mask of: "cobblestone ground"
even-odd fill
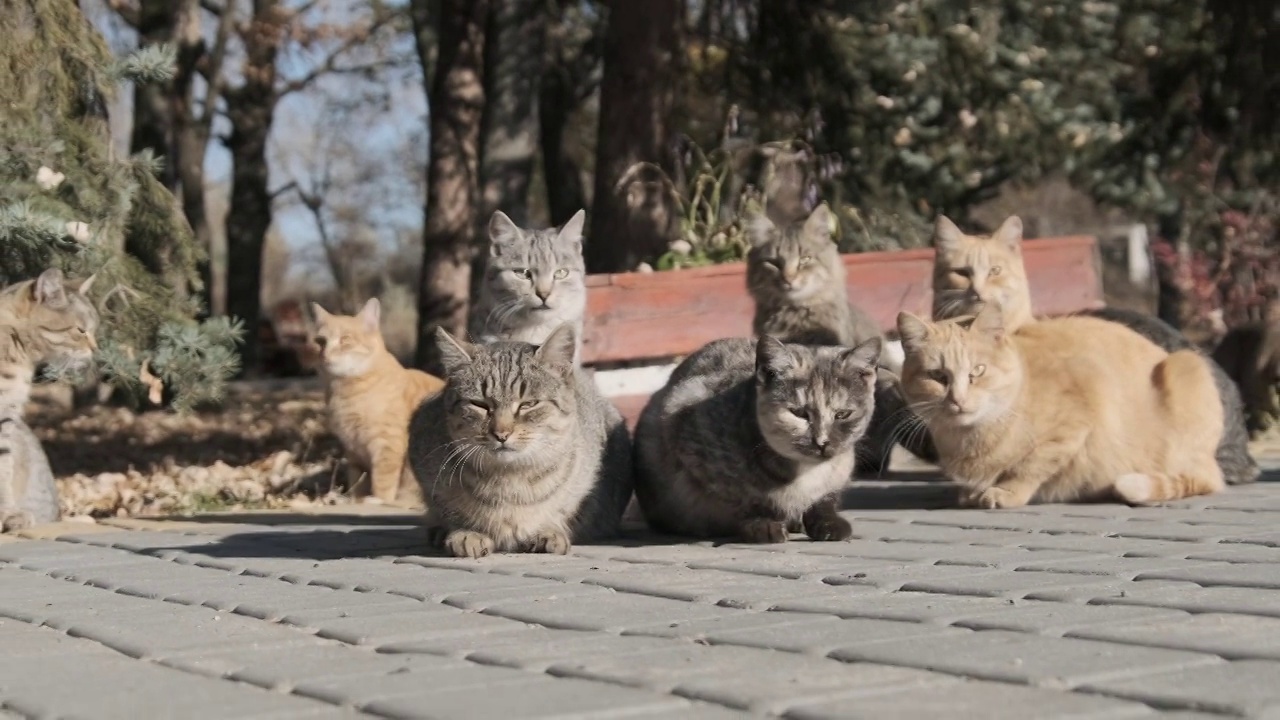
[[[1209,498],[1142,510],[1112,505],[1050,506],[995,512],[945,509],[952,492],[936,481],[862,482],[846,499],[857,536],[848,543],[792,542],[777,546],[686,544],[636,534],[616,544],[576,548],[570,557],[503,556],[468,562],[423,554],[421,529],[412,517],[371,510],[358,514],[250,514],[197,521],[120,520],[97,525],[61,524],[0,541],[0,717],[83,718],[638,718],[963,718],[1280,717],[1280,475]]]

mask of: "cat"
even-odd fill
[[[502,211],[496,211],[489,221],[490,253],[485,265],[477,301],[471,312],[469,332],[473,341],[486,342],[505,340],[541,344],[562,324],[571,323],[575,331],[575,363],[579,363],[587,297],[582,243],[585,211],[580,210],[560,229],[531,230],[518,228]]]
[[[1005,325],[1012,333],[1033,321],[1030,290],[1021,253],[1022,223],[1018,216],[1010,216],[992,235],[966,235],[944,215],[936,220],[934,243],[936,251],[933,278],[933,318],[939,320],[974,314],[979,303],[998,303],[1005,314]],[[1224,431],[1216,455],[1228,484],[1244,484],[1256,480],[1261,471],[1250,454],[1240,391],[1217,362],[1209,362],[1225,420]],[[1174,328],[1151,315],[1119,308],[1098,308],[1077,313],[1124,325],[1169,352],[1194,348],[1193,344]]]
[[[902,380],[903,391],[935,439],[946,475],[962,486],[961,503],[987,509],[1023,507],[1030,502],[1074,502],[1113,499],[1140,505],[1217,492],[1225,486],[1214,453],[1223,431],[1222,411],[1207,359],[1193,349],[1169,353],[1119,324],[1081,315],[1031,322],[1012,334],[1005,325],[1000,304],[982,306],[974,317],[930,323],[903,312],[897,321],[906,356]]]
[[[411,422],[410,461],[428,504],[428,541],[455,556],[477,558],[496,552],[568,553],[573,544],[614,537],[633,488],[630,438],[620,413],[599,392],[587,374],[575,365],[576,336],[573,325],[565,322],[540,345],[510,340],[475,345],[456,339],[440,328],[434,339],[446,369],[446,388],[417,409]]]
[[[819,204],[805,220],[779,228],[762,213],[748,218],[747,232],[751,247],[747,261],[747,287],[756,307],[752,325],[756,336],[770,335],[786,343],[853,347],[872,338],[883,338],[879,326],[868,314],[848,300],[844,262],[831,235],[834,219],[826,203]],[[883,343],[879,364],[888,371],[876,390],[875,413],[867,433],[857,448],[856,474],[880,476],[888,467],[891,452],[898,439],[912,453],[931,462],[937,459],[927,435],[898,433],[899,421],[907,412],[895,383],[890,378],[900,366],[899,343]]]
[[[67,367],[89,363],[97,347],[96,336],[100,316],[87,296],[95,276],[85,279],[74,289],[68,290],[62,272],[56,268],[47,270],[35,279],[17,283],[0,291],[0,532],[14,532],[38,523],[54,522],[59,519],[58,493],[47,458],[38,440],[22,420],[37,364],[54,361]]]
[[[786,344],[767,334],[757,339],[715,340],[681,362],[665,386],[651,397],[636,425],[636,498],[649,526],[666,533],[702,537],[736,537],[755,543],[786,542],[789,529],[802,529],[813,540],[846,540],[852,533],[849,523],[838,515],[839,491],[849,482],[854,463],[854,446],[870,425],[881,340],[875,335],[854,348]]]
[[[843,260],[831,235],[834,218],[824,202],[803,221],[779,228],[762,213],[751,216],[746,229],[751,248],[747,260],[747,286],[755,305],[752,329],[757,336],[770,335],[790,343],[852,347],[881,334],[879,326],[868,314],[849,301]]]
[[[1266,307],[1262,320],[1231,328],[1213,352],[1213,357],[1235,382],[1244,401],[1248,431],[1254,433],[1265,430],[1268,418],[1280,417],[1280,409],[1276,402],[1276,394],[1280,389],[1280,300],[1271,300]]]
[[[340,441],[353,474],[366,475],[368,482],[353,482],[353,494],[360,497],[371,495],[383,503],[418,504],[418,487],[406,462],[409,418],[423,400],[439,391],[445,385],[441,379],[416,369],[407,369],[386,349],[380,329],[380,302],[371,297],[356,316],[332,315],[317,303],[311,305],[317,324],[315,339],[321,353],[330,428]]]

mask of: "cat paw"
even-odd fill
[[[1140,473],[1128,473],[1120,476],[1115,482],[1114,488],[1117,495],[1125,502],[1131,505],[1143,505],[1152,502],[1155,484],[1150,476]]]
[[[1003,488],[993,486],[977,494],[974,506],[983,509],[999,509],[1023,507],[1027,504],[1013,493]]]
[[[560,529],[543,530],[534,539],[531,551],[537,553],[567,555],[571,547],[570,538]]]
[[[965,486],[959,486],[957,498],[957,506],[961,508],[978,508],[982,506],[979,503],[979,498],[982,494],[982,490]]]
[[[449,533],[448,529],[442,526],[428,526],[426,530],[427,543],[430,548],[441,549],[445,546],[445,541]]]
[[[34,525],[34,518],[30,512],[19,510],[9,510],[0,515],[0,532],[17,532],[28,528]]]
[[[745,541],[755,543],[782,543],[788,541],[788,534],[786,524],[778,521],[759,518],[746,521],[741,527],[741,535]]]
[[[814,541],[844,541],[850,539],[853,533],[851,524],[846,520],[838,516],[832,516],[813,521],[806,529],[806,534]]]
[[[491,537],[477,532],[465,530],[456,530],[448,534],[444,542],[446,548],[454,557],[480,558],[492,554],[495,548],[495,542]]]

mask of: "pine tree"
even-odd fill
[[[73,0],[0,0],[0,107],[4,107],[4,122],[0,124],[0,285],[33,277],[52,266],[76,277],[97,273],[92,295],[102,315],[98,364],[104,379],[125,390],[184,409],[219,398],[226,381],[240,366],[234,349],[241,331],[239,325],[223,317],[196,323],[199,298],[175,291],[159,272],[179,273],[192,288],[201,286],[197,265],[203,254],[173,196],[157,178],[162,160],[147,153],[118,158],[111,146],[106,106],[121,81],[147,82],[171,78],[174,61],[173,48],[153,47],[116,61]]]

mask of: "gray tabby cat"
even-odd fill
[[[578,362],[587,296],[582,244],[585,211],[580,210],[560,229],[529,230],[519,228],[502,211],[496,211],[489,222],[490,249],[477,302],[472,311],[469,331],[473,340],[480,342],[507,340],[541,344],[562,324],[570,323],[575,329],[575,363]]]
[[[33,524],[57,521],[59,514],[57,491],[47,459],[38,440],[21,420],[30,392],[36,364],[44,362],[56,362],[72,365],[89,362],[96,348],[95,333],[99,320],[97,311],[87,297],[93,276],[82,282],[76,290],[66,290],[61,270],[49,269],[35,279],[14,284],[0,291],[0,532],[20,530]]]
[[[747,258],[747,286],[756,306],[753,327],[756,336],[771,335],[785,342],[812,345],[855,346],[871,338],[883,338],[876,321],[848,300],[844,262],[831,235],[834,218],[825,203],[819,205],[805,221],[778,229],[764,214],[753,217],[747,226],[752,249]],[[876,391],[876,412],[866,436],[858,446],[856,471],[860,474],[880,475],[886,469],[895,440],[895,430],[908,415],[897,386],[887,374]],[[913,434],[903,437],[904,446],[914,454],[931,462],[937,458],[928,435]],[[888,358],[880,358],[881,365],[892,365]]]
[[[758,339],[726,339],[712,342],[684,360],[672,374],[666,386],[652,396],[636,427],[636,497],[648,523],[657,531],[701,537],[736,536],[751,542],[771,543],[787,541],[788,529],[801,529],[814,540],[846,540],[852,535],[851,525],[837,514],[840,490],[848,483],[854,463],[854,445],[870,424],[881,340],[875,336],[854,348],[787,345],[768,335]]]
[[[598,391],[586,374],[574,366],[575,332],[568,323],[553,331],[541,347],[519,341],[474,345],[458,341],[440,328],[435,339],[446,369],[446,389],[422,404],[410,422],[409,460],[428,504],[427,524],[430,543],[444,546],[453,556],[481,557],[496,551],[567,553],[572,544],[614,536],[633,489],[630,442],[621,415]]]
[[[747,285],[756,306],[752,329],[757,336],[770,335],[799,344],[853,346],[873,337],[881,337],[880,329],[873,319],[848,299],[844,264],[831,234],[833,218],[825,202],[819,205],[804,222],[778,228],[763,214],[755,215],[748,224],[748,238],[752,245],[747,262]]]

